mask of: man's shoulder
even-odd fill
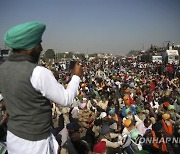
[[[40,65],[36,65],[35,69],[40,70],[44,70],[51,71],[45,67]]]
[[[42,66],[38,65],[34,67],[33,73],[39,74],[44,73],[48,73],[52,72],[48,69]]]

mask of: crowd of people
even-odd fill
[[[172,64],[160,64],[139,62],[135,59],[115,57],[97,58],[99,57],[79,59],[73,68],[69,70],[69,61],[65,59],[56,62],[39,59],[42,49],[41,43],[42,39],[42,35],[46,28],[45,24],[37,22],[28,22],[15,26],[7,31],[4,37],[5,43],[12,49],[12,53],[5,62],[0,65],[0,149],[0,153],[19,154],[54,154],[58,152],[60,154],[87,154],[91,153],[96,154],[157,154],[155,153],[169,154],[178,153],[180,149],[180,66]]]
[[[115,154],[116,153],[126,153],[131,154],[140,152],[141,153],[175,153],[179,150],[180,116],[180,67],[171,64],[163,65],[165,64],[144,63],[138,62],[135,60],[121,60],[116,57],[104,59],[100,58],[80,60],[84,71],[79,87],[78,94],[73,103],[70,107],[63,107],[52,101],[52,130],[59,144],[59,148],[60,153],[79,154],[85,154],[90,152],[99,153]],[[68,67],[69,66],[69,62],[65,60],[58,63],[41,61],[41,64],[51,70],[58,81],[66,87],[71,77]],[[169,142],[155,142],[154,140],[163,139],[164,141],[167,137]],[[144,140],[148,138],[155,139],[151,142],[147,143]],[[177,142],[173,144],[173,138]]]
[[[170,64],[166,65],[162,64],[144,63],[138,62],[135,60],[122,60],[116,57],[111,58],[99,58],[80,60],[84,71],[80,84],[77,97],[74,100],[71,106],[63,107],[51,101],[52,107],[52,131],[58,142],[60,154],[87,154],[92,152],[97,153],[115,154],[120,153],[134,154],[139,152],[144,153],[175,153],[179,150],[180,118],[180,67]],[[57,81],[66,87],[71,79],[71,74],[69,68],[69,61],[63,60],[57,63],[51,62],[47,62],[41,59],[39,63],[52,71]],[[1,129],[0,138],[2,142],[6,142],[6,135],[8,116],[3,103],[3,96],[1,95],[1,102],[0,106],[1,112],[1,117],[0,121]],[[157,142],[153,141],[163,139],[168,138],[168,142],[163,141],[155,143]],[[148,143],[144,141],[148,138],[155,139]],[[171,143],[175,137],[175,143]]]

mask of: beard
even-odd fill
[[[38,63],[40,56],[41,52],[36,51],[38,50],[33,49],[31,55],[31,56],[36,64],[37,63]]]

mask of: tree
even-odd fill
[[[129,51],[130,52],[126,55],[129,56],[135,56],[139,54],[141,52],[137,50],[133,50]]]
[[[65,57],[63,58],[69,58],[69,59],[73,58],[74,52],[65,52]]]
[[[64,58],[65,53],[56,53],[56,58],[58,61],[63,58]]]
[[[76,53],[75,56],[81,59],[84,59],[85,58],[85,54],[83,53]]]
[[[89,57],[97,57],[97,53],[91,53],[93,54],[89,54]]]
[[[48,49],[45,53],[45,59],[55,59],[55,53],[53,49]]]

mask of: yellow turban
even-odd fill
[[[162,117],[164,120],[168,120],[170,118],[170,114],[166,113],[162,115]]]
[[[123,121],[123,123],[125,127],[129,127],[131,123],[131,120],[129,119],[127,119]]]

